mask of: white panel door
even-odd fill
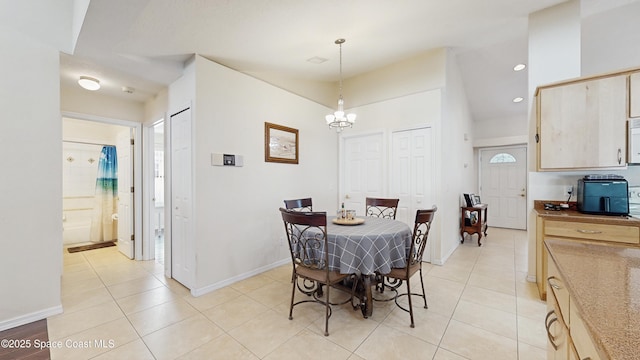
[[[394,132],[392,136],[392,145],[390,183],[390,196],[399,198],[398,210],[396,219],[406,223],[413,229],[417,209],[431,208],[434,204],[432,177],[433,172],[432,155],[432,134],[431,127],[413,130]],[[429,245],[424,256],[424,261],[430,261],[431,255]]]
[[[518,229],[526,230],[526,183],[527,171],[525,146],[504,148],[486,149],[480,151],[481,174],[480,179],[480,193],[482,203],[488,204],[487,225],[495,227]]]
[[[171,261],[172,277],[190,289],[193,280],[195,263],[192,210],[192,168],[191,161],[192,157],[191,126],[191,110],[187,109],[181,112],[171,116],[170,126],[171,170],[171,199],[172,203],[171,214]]]
[[[118,168],[118,207],[117,246],[119,251],[130,259],[134,259],[134,219],[133,206],[134,202],[133,197],[133,146],[131,142],[132,136],[130,128],[126,128],[118,133],[116,141]]]
[[[344,138],[343,143],[343,152],[344,156],[343,169],[341,179],[341,192],[340,197],[344,203],[346,209],[351,209],[356,210],[356,216],[364,216],[365,212],[365,200],[367,196],[372,197],[384,197],[385,193],[384,188],[384,179],[385,175],[383,174],[384,162],[383,139],[382,134],[369,135]]]

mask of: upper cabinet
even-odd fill
[[[556,171],[607,168],[626,168],[627,132],[626,128],[627,112],[627,75],[612,76],[571,82],[539,88],[537,96],[537,170],[542,171]],[[636,110],[640,112],[640,103]]]
[[[629,76],[629,118],[635,118],[640,117],[640,72],[636,72]]]

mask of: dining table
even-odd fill
[[[392,268],[405,267],[407,254],[410,249],[412,236],[410,227],[406,223],[396,220],[384,218],[370,217],[357,218],[350,222],[336,220],[336,217],[327,217],[327,235],[329,262],[329,269],[344,274],[356,274],[359,278],[360,284],[356,294],[359,299],[363,316],[367,318],[372,315],[373,309],[372,282],[376,274],[388,274]]]

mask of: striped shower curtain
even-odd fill
[[[115,146],[103,146],[98,165],[98,172],[96,182],[94,211],[91,232],[91,241],[95,242],[112,241],[117,239],[117,224],[114,220],[113,215],[117,213],[118,180],[117,179],[117,155]]]

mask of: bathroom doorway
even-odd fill
[[[113,242],[121,253],[130,259],[139,258],[138,251],[134,246],[136,234],[141,234],[140,223],[141,213],[136,203],[141,203],[138,195],[134,193],[140,172],[134,171],[134,165],[139,164],[139,150],[134,144],[140,130],[136,123],[115,120],[83,118],[79,116],[63,116],[62,137],[63,195],[62,203],[63,213],[63,244],[64,248],[94,244],[101,242]],[[99,172],[100,161],[112,151],[113,157],[117,156],[117,174],[106,180]],[[105,206],[105,195],[97,193],[97,186],[104,187],[105,183],[113,184]]]
[[[153,157],[153,161],[149,161],[153,166],[152,177],[150,185],[152,189],[150,209],[151,215],[150,223],[151,225],[150,233],[153,237],[151,250],[154,255],[155,261],[161,264],[165,265],[165,239],[164,235],[165,227],[165,164],[164,156],[165,152],[165,143],[164,120],[160,120],[154,124],[150,130],[153,138],[151,145],[150,153]]]

